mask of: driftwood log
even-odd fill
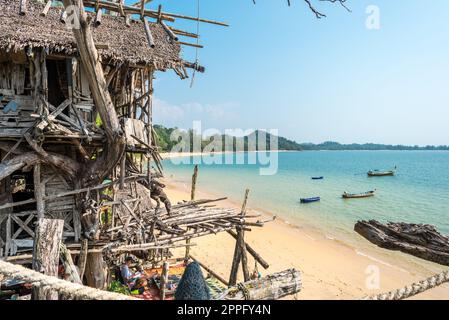
[[[354,230],[371,242],[382,248],[404,252],[426,260],[449,266],[449,237],[443,235],[438,232],[434,226],[421,224],[395,223],[391,222],[384,224],[374,220],[368,221],[358,221],[355,225]]]
[[[287,270],[272,274],[262,278],[245,282],[229,288],[218,297],[217,300],[273,300],[297,293],[301,290],[301,277],[300,272],[295,269],[289,269]]]

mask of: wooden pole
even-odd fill
[[[236,285],[237,281],[237,275],[240,262],[242,260],[242,267],[245,281],[249,281],[249,272],[247,264],[246,245],[244,241],[244,236],[242,227],[237,227],[237,236],[234,253],[229,282],[229,286]],[[246,189],[243,204],[242,203],[241,217],[245,217],[246,211],[247,201],[249,193],[249,189]]]
[[[160,298],[161,300],[165,300],[166,289],[166,285],[168,281],[169,266],[169,262],[165,261],[163,264],[162,269],[160,281]]]
[[[47,2],[43,10],[40,15],[45,17],[47,15],[52,3],[52,0],[51,0],[47,1]]]
[[[124,154],[121,160],[120,171],[120,190],[123,190],[124,188],[125,179],[126,165],[126,154]]]
[[[194,170],[194,172],[192,176],[191,194],[191,201],[194,201],[195,199],[196,184],[197,180],[198,172],[198,165],[195,165]]]
[[[20,5],[19,14],[21,15],[25,15],[27,11],[27,10],[26,6],[27,2],[26,0],[20,0]]]
[[[64,278],[64,279],[74,283],[82,284],[82,282],[77,270],[73,262],[70,251],[67,248],[62,242],[60,245],[60,256],[61,260],[63,263],[65,271],[65,275],[64,276],[68,274],[69,276],[68,280]]]
[[[152,35],[152,33],[147,20],[143,16],[142,20],[144,25],[144,28],[148,43],[151,48],[153,48],[155,47],[155,43],[154,39]]]
[[[189,238],[187,238],[186,241],[186,247],[185,254],[184,263],[187,264],[190,257],[191,257],[190,254],[190,243],[191,239]]]
[[[102,17],[102,10],[101,8],[97,8],[97,10],[95,18],[95,23],[98,27],[101,23]]]
[[[45,195],[45,188],[44,184],[41,183],[41,164],[39,163],[34,166],[33,176],[34,182],[34,191],[36,202],[36,206],[38,219],[40,219],[44,218],[45,212],[45,204],[43,198]]]
[[[38,220],[38,224],[36,228],[34,243],[33,258],[32,263],[33,269],[46,275],[57,277],[58,273],[59,255],[60,245],[62,237],[64,222],[62,219],[49,219],[43,218]],[[33,287],[32,300],[56,300],[58,296],[57,293],[53,293],[44,288]]]
[[[264,269],[268,269],[269,268],[269,264],[251,247],[247,242],[246,244],[246,248],[248,251],[253,257]],[[228,233],[237,240],[237,235],[234,231],[230,230],[229,229]]]
[[[190,258],[195,261],[204,269],[210,274],[213,276],[221,282],[227,286],[229,286],[229,283],[223,278],[211,269],[202,263],[194,257],[191,255],[190,254]]]
[[[88,250],[88,241],[87,239],[83,239],[81,243],[80,254],[79,253],[78,263],[79,275],[82,282],[84,275],[86,266]]]

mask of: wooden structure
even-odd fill
[[[151,180],[157,172],[150,170],[153,162],[160,175],[162,169],[152,126],[153,79],[155,72],[172,70],[183,79],[188,76],[186,68],[204,71],[198,64],[184,61],[180,56],[180,46],[190,44],[179,40],[178,36],[195,38],[199,36],[166,25],[178,18],[220,25],[227,25],[216,21],[163,12],[160,6],[157,11],[146,9],[144,0],[133,6],[108,1],[64,0],[63,6],[53,7],[51,1],[0,0],[0,109],[0,259],[30,265],[36,270],[50,276],[57,276],[58,256],[70,281],[102,289],[107,287],[111,268],[121,262],[124,255],[132,254],[148,263],[169,266],[170,248],[186,247],[185,261],[190,259],[189,249],[194,238],[227,231],[237,238],[231,285],[236,283],[238,265],[242,262],[245,282],[250,280],[247,263],[247,249],[243,234],[250,226],[261,227],[265,222],[250,220],[259,216],[246,215],[247,191],[241,212],[216,207],[210,203],[223,199],[195,200],[196,168],[192,188],[192,200],[173,206],[170,216],[165,209],[154,209],[150,202]],[[35,290],[34,299],[54,298],[54,293]],[[268,264],[251,248],[249,253],[267,269]]]

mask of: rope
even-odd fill
[[[443,271],[445,272],[431,276],[426,279],[412,284],[396,290],[385,293],[380,294],[371,296],[364,298],[364,300],[402,300],[413,296],[423,292],[441,285],[442,284],[449,281],[449,271]]]
[[[0,273],[6,277],[9,277],[24,281],[38,287],[47,287],[65,296],[69,296],[75,299],[84,300],[84,299],[93,300],[135,300],[135,298],[128,296],[112,292],[104,291],[69,282],[58,278],[42,274],[33,270],[17,265],[16,265],[0,260]]]
[[[251,300],[250,292],[249,291],[246,287],[244,283],[238,283],[237,286],[237,288],[241,290],[246,301],[247,300]]]
[[[192,88],[194,84],[195,79],[196,69],[198,67],[199,57],[199,51],[198,44],[199,46],[200,21],[199,22],[200,16],[200,0],[197,0],[197,25],[196,32],[197,36],[196,41],[197,46],[195,50],[195,68],[193,72],[191,81],[190,86],[190,88]]]

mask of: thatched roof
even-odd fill
[[[119,62],[128,62],[132,64],[138,64],[153,65],[160,70],[171,68],[178,68],[182,63],[180,56],[180,45],[170,41],[167,34],[161,25],[151,22],[150,26],[156,47],[151,49],[147,41],[142,21],[132,20],[131,25],[127,27],[123,17],[115,17],[103,14],[101,26],[94,26],[92,18],[92,27],[95,44],[107,44],[109,48],[99,50],[104,61]],[[29,46],[48,49],[52,53],[71,55],[76,52],[76,43],[72,32],[64,23],[60,22],[61,8],[51,8],[46,17],[41,16],[44,5],[32,0],[27,1],[27,11],[25,15],[19,15],[19,0],[0,0],[0,50],[15,52],[22,50]]]

